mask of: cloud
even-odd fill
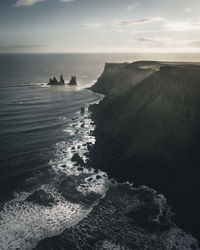
[[[121,29],[111,29],[110,32],[119,33],[123,33],[125,31]]]
[[[185,7],[184,12],[190,12],[194,9],[192,8],[186,8]]]
[[[1,44],[0,49],[27,49],[40,48],[47,47],[43,45],[2,45]]]
[[[170,31],[185,31],[196,30],[200,30],[200,22],[190,22],[192,21],[179,22],[167,21],[164,25],[163,27],[167,30]]]
[[[102,23],[88,23],[86,24],[85,24],[80,25],[84,28],[98,28],[102,26]]]
[[[140,33],[154,33],[167,32],[163,29],[149,29],[145,30],[133,30],[130,32],[131,34]]]
[[[69,3],[70,2],[74,2],[76,0],[59,0],[62,2]]]
[[[158,47],[170,47],[173,43],[173,42],[170,38],[162,37],[146,38],[141,37],[137,38],[129,40],[129,42],[134,43],[143,47],[157,48]]]
[[[114,24],[114,26],[131,26],[145,24],[147,23],[158,22],[166,20],[160,17],[150,17],[152,18],[147,18],[141,19],[131,20],[121,21]]]
[[[131,11],[134,10],[142,5],[141,3],[137,2],[136,3],[128,5],[126,8],[127,11]]]
[[[122,29],[107,29],[102,31],[105,33],[122,33],[126,32]]]
[[[17,1],[14,5],[14,7],[27,6],[31,6],[39,2],[47,1],[45,0],[17,0]],[[75,0],[61,0],[59,1],[67,3],[77,1]]]
[[[200,40],[196,40],[188,42],[188,45],[192,46],[190,47],[200,48]]]
[[[142,43],[150,43],[155,42],[151,39],[147,38],[137,38],[129,40],[129,42],[133,42]]]
[[[191,31],[200,30],[200,22],[194,22],[190,20],[192,19],[188,19],[184,21],[172,21],[165,18],[159,17],[149,17],[151,18],[147,18],[131,20],[119,21],[114,23],[113,26],[123,27],[130,26],[137,26],[150,23],[155,23],[162,22],[161,28],[159,31],[160,32],[169,31]],[[135,30],[137,31],[133,31],[133,33],[142,33],[146,31],[139,31]],[[158,32],[158,31],[151,31],[154,32]]]
[[[27,6],[31,6],[39,2],[45,1],[47,0],[17,0],[17,1],[14,5],[14,7]]]
[[[129,42],[134,43],[135,46],[139,46],[141,48],[200,48],[200,38],[199,40],[175,39],[174,39],[167,37],[156,37],[152,38],[141,37],[137,38],[136,38],[129,40]]]

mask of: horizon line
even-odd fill
[[[135,52],[132,51],[128,52],[109,52],[106,51],[102,52],[0,52],[0,55],[11,54],[155,54],[153,53],[160,54],[194,54],[200,54],[200,51],[166,51],[153,51]]]

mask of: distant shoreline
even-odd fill
[[[44,55],[69,55],[91,55],[115,55],[113,54],[120,55],[141,55],[152,55],[156,54],[167,55],[190,55],[188,54],[194,55],[198,55],[200,54],[200,50],[199,52],[190,51],[192,52],[159,52],[153,51],[155,52],[12,52],[0,52],[0,55]],[[191,62],[193,62],[192,59]],[[198,60],[199,61],[200,63],[200,60]],[[184,59],[183,60],[184,62]]]

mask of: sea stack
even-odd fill
[[[82,106],[81,109],[81,114],[84,114],[85,112],[85,107]]]
[[[60,81],[57,80],[55,76],[54,77],[53,79],[50,78],[48,85],[65,85],[65,82],[63,77],[61,74],[60,79]]]
[[[70,81],[69,84],[70,86],[77,85],[76,76],[72,76]]]
[[[65,82],[63,76],[61,74],[60,79],[60,84],[63,84],[64,86]]]

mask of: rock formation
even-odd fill
[[[65,82],[63,76],[61,74],[60,79],[60,84],[65,84]]]
[[[76,76],[72,76],[70,81],[69,84],[70,86],[77,85]]]
[[[57,80],[55,76],[54,77],[53,79],[50,78],[48,85],[65,85],[65,83],[62,74],[60,77],[60,81]]]
[[[84,114],[85,112],[85,107],[82,106],[81,109],[81,114]]]
[[[57,85],[55,86],[60,85],[65,85],[65,82],[63,77],[61,74],[59,82],[54,75],[54,78],[52,79],[50,78],[48,85]],[[73,86],[77,85],[77,83],[76,76],[72,76],[70,81],[68,85]]]

